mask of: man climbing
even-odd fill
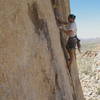
[[[72,14],[71,13],[68,17],[68,23],[60,21],[61,20],[57,20],[59,21],[59,23],[63,24],[67,24],[65,28],[60,27],[60,30],[67,34],[69,37],[68,41],[66,45],[66,49],[68,50],[70,58],[69,61],[68,67],[70,68],[71,65],[73,60],[76,59],[76,45],[77,45],[79,49],[80,47],[79,41],[80,41],[77,37],[77,27],[75,22],[76,16]]]

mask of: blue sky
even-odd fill
[[[100,0],[70,0],[71,8],[71,12],[75,14],[77,16],[77,20],[76,20],[78,27],[78,36],[82,38],[93,38],[100,37]]]

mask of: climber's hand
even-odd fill
[[[60,18],[58,17],[56,17],[57,22],[60,24],[62,24],[62,22]]]
[[[59,28],[60,31],[63,31],[63,27],[61,25]]]

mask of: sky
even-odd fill
[[[100,0],[70,0],[71,9],[71,13],[75,14],[77,16],[76,21],[78,28],[78,33],[77,33],[80,38],[96,38],[100,37]]]

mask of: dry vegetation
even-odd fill
[[[84,93],[84,97],[85,95],[86,100],[100,100],[100,42],[94,42],[96,41],[92,42],[94,41],[90,42],[84,42],[82,45],[82,52],[81,54],[77,53],[77,55],[78,61],[77,61],[79,68],[79,73],[82,86]]]

